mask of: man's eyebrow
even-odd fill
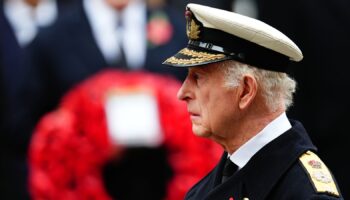
[[[190,71],[191,70],[193,72],[198,72],[204,74],[210,73],[209,72],[208,68],[209,69],[210,69],[209,66],[195,66],[197,67],[193,67],[188,70]]]

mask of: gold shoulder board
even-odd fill
[[[304,168],[308,174],[315,189],[318,193],[326,193],[334,196],[339,197],[339,193],[336,185],[333,179],[333,177],[328,168],[316,154],[310,151],[306,151],[299,159],[304,167]]]

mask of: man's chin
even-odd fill
[[[211,132],[204,128],[200,126],[194,125],[192,125],[192,130],[194,134],[195,135],[199,137],[203,137],[206,138],[211,136]]]

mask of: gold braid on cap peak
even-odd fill
[[[206,58],[210,60],[215,59],[220,59],[225,57],[225,55],[223,54],[214,54],[203,52],[199,52],[185,48],[183,49],[178,53],[180,53],[184,55],[193,57],[202,58]]]
[[[165,62],[176,64],[185,64],[183,65],[190,64],[195,64],[209,61],[221,59],[225,57],[225,55],[223,54],[212,54],[204,52],[199,52],[184,48],[179,53],[184,55],[192,57],[193,58],[187,59],[178,58],[174,57],[174,56],[166,60]]]

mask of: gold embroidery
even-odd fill
[[[211,60],[215,60],[215,58],[208,59],[204,58],[199,58],[185,59],[181,59],[173,57],[172,57],[168,59],[164,62],[167,63],[179,64],[181,65],[194,64],[206,62]]]
[[[225,57],[225,55],[223,54],[212,54],[204,52],[199,52],[195,51],[185,48],[183,49],[178,53],[182,53],[181,54],[193,57],[205,58],[210,59],[220,59]]]
[[[179,53],[187,56],[191,56],[193,58],[188,59],[184,59],[173,57],[169,58],[164,62],[167,63],[178,64],[182,65],[195,64],[201,63],[214,60],[218,60],[223,58],[226,56],[223,54],[212,54],[204,52],[199,52],[187,49],[188,48],[183,48]]]
[[[192,18],[191,22],[186,22],[188,23],[187,26],[187,31],[186,31],[188,38],[193,39],[198,39],[199,37],[200,29],[199,31],[200,26],[196,24],[194,20]]]
[[[317,155],[310,151],[308,151],[302,155],[299,159],[303,165],[311,180],[317,192],[322,193],[326,193],[331,194],[337,197],[339,197],[339,193],[336,185],[329,170],[326,166]],[[316,165],[314,164],[317,163]]]
[[[184,65],[191,64],[195,64],[199,63],[204,62],[204,59],[200,58],[186,59],[180,59],[173,57],[170,58],[165,61],[166,63],[170,63]]]

